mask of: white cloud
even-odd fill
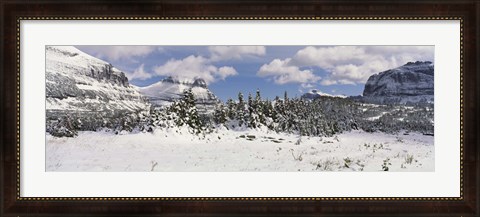
[[[211,64],[210,60],[203,57],[191,55],[181,60],[173,59],[168,61],[163,65],[154,67],[154,70],[157,75],[166,76],[170,76],[183,79],[187,79],[192,80],[196,78],[201,78],[205,80],[209,84],[214,82],[220,79],[222,80],[229,76],[232,76],[238,74],[234,68],[225,66],[220,68],[220,69],[215,66]]]
[[[106,59],[110,61],[125,60],[133,61],[135,57],[141,57],[146,56],[153,52],[159,49],[154,46],[79,46],[81,50],[85,50],[87,52],[92,54],[101,59]]]
[[[224,60],[241,59],[245,56],[264,56],[266,52],[265,46],[209,46],[208,49],[210,56],[207,58],[200,55],[196,56],[192,55],[180,60],[176,59],[172,59],[160,66],[155,67],[154,70],[157,75],[164,76],[171,76],[179,78],[188,79],[202,78],[209,84],[217,81],[226,79],[228,77],[237,75],[239,73],[232,67],[228,66],[216,67],[213,63]]]
[[[217,61],[235,59],[242,59],[243,56],[264,56],[266,53],[266,48],[263,46],[209,46],[208,49],[209,50],[211,55],[210,59],[213,61]]]
[[[314,87],[312,84],[308,83],[302,83],[301,86],[302,89],[310,89]]]
[[[144,70],[144,64],[142,64],[133,71],[135,72],[130,73],[126,72],[126,76],[130,79],[128,80],[145,80],[150,78],[154,75],[150,73],[149,73]]]
[[[226,66],[222,66],[224,67],[220,67],[216,73],[216,75],[218,75],[220,79],[224,80],[225,78],[229,76],[233,76],[238,74],[236,70],[232,67]]]
[[[410,61],[433,61],[434,57],[434,46],[344,46],[322,47],[313,47],[309,46],[297,52],[290,62],[291,65],[299,67],[310,66],[316,66],[321,68],[327,72],[328,76],[320,82],[322,85],[343,84],[362,84],[366,82],[370,76],[376,73],[401,66]]]
[[[320,77],[316,76],[311,70],[302,70],[297,66],[290,64],[291,58],[284,59],[286,60],[275,59],[268,64],[262,65],[257,73],[257,76],[264,77],[268,77],[272,78],[274,82],[278,84],[295,83],[311,83],[320,80]]]
[[[337,84],[337,81],[330,79],[326,78],[328,79],[325,79],[321,80],[320,84],[325,86],[334,85],[332,84]]]
[[[315,86],[310,83],[303,83],[299,86],[298,90],[300,93],[304,93],[306,89],[307,93],[309,89],[310,90],[314,88],[314,87]]]
[[[299,66],[318,66],[322,68],[331,68],[338,64],[357,64],[363,62],[362,57],[364,54],[364,50],[359,48],[355,46],[346,46],[324,47],[314,47],[310,46],[300,50],[296,53],[292,59],[292,64]]]

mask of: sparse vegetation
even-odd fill
[[[158,164],[159,163],[155,161],[151,161],[151,170],[149,171],[154,171],[155,168]]]
[[[295,145],[300,145],[302,141],[301,135],[295,143]]]
[[[327,171],[333,171],[334,167],[334,165],[336,165],[335,161],[332,159],[327,159],[313,163],[316,167],[316,170]]]
[[[390,166],[392,165],[390,161],[390,158],[385,158],[387,159],[383,160],[382,169],[384,171],[389,171],[389,166]]]
[[[403,143],[404,143],[404,142],[403,138],[399,137],[396,137],[396,142]]]
[[[413,160],[414,160],[414,156],[409,154],[407,154],[407,156],[405,158],[405,163],[408,164],[412,164]]]
[[[303,157],[302,157],[304,153],[305,152],[301,152],[296,155],[294,154],[294,150],[292,149],[290,149],[292,155],[295,161],[302,161],[303,159]]]
[[[352,161],[349,157],[347,157],[343,159],[344,161],[344,167],[346,168],[350,168],[350,163],[351,165]]]
[[[365,164],[364,164],[359,160],[357,160],[356,165],[358,165],[360,167],[359,170],[359,171],[363,171],[365,166]]]

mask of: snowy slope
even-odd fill
[[[52,112],[56,113],[61,112],[110,112],[127,111],[131,112],[148,109],[149,105],[147,101],[137,90],[130,86],[127,78],[124,73],[103,60],[93,57],[79,50],[72,46],[46,46],[46,104],[47,114]]]
[[[332,97],[345,98],[347,97],[344,95],[335,95],[324,93],[318,90],[314,89],[313,89],[308,92],[302,95],[301,97],[305,99],[311,100],[316,99],[322,96]]]
[[[149,86],[143,87],[139,87],[139,91],[144,95],[148,97],[150,101],[153,105],[160,106],[170,105],[174,101],[182,98],[184,91],[188,89],[192,89],[196,102],[197,106],[200,110],[208,108],[212,108],[217,102],[218,104],[218,99],[208,88],[205,81],[202,79],[189,80],[170,77],[168,77],[160,81]]]

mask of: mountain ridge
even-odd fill
[[[303,94],[301,97],[301,98],[309,100],[313,100],[322,97],[332,97],[343,98],[347,98],[347,96],[343,95],[334,95],[322,92],[322,91],[315,89],[313,89],[308,92]]]
[[[409,62],[402,66],[375,74],[369,77],[365,85],[363,96],[406,96],[429,95],[433,95],[433,87],[434,67],[431,61],[426,61],[424,62],[418,61],[416,62]]]
[[[182,98],[184,91],[188,89],[192,89],[196,102],[196,104],[200,111],[206,112],[209,108],[213,108],[219,101],[218,97],[212,92],[208,88],[207,84],[204,80],[200,78],[183,80],[175,77],[169,76],[155,83],[145,87],[138,87],[139,92],[148,98],[153,105],[158,107],[171,105],[174,101]]]
[[[145,98],[129,84],[128,79],[122,71],[114,67],[109,63],[87,54],[79,50],[72,46],[46,46],[46,110],[66,110],[96,112],[119,110],[132,111],[145,110],[149,105]]]
[[[415,62],[409,62],[399,67],[387,70],[370,76],[365,85],[362,96],[352,97],[351,98],[362,102],[380,104],[413,104],[434,103],[434,64],[429,61],[417,61]]]

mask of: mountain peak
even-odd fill
[[[201,78],[193,78],[195,79],[187,78],[183,78],[177,77],[169,76],[159,81],[165,83],[177,84],[181,84],[193,87],[198,87],[207,88],[207,84],[205,80]]]
[[[205,80],[201,78],[196,78],[193,83],[193,87],[194,86],[200,87],[207,88],[207,84]]]
[[[409,62],[405,65],[370,76],[370,77],[365,85],[363,96],[402,96],[425,95],[433,95],[433,88],[434,68],[432,62],[428,61],[424,62],[420,61]]]
[[[147,101],[140,93],[130,86],[127,78],[124,73],[114,67],[109,63],[87,54],[72,46],[46,46],[46,107],[48,112],[55,111],[60,113],[73,110],[77,112],[105,112],[134,111],[143,110],[149,106]]]
[[[418,101],[428,101],[433,100],[434,88],[434,66],[432,62],[428,61],[418,61],[414,62],[409,62],[402,66],[375,74],[369,77],[369,78],[365,85],[363,96],[379,102],[393,101],[397,102]]]
[[[112,84],[129,88],[128,79],[122,71],[116,68],[112,64],[92,56],[81,51],[73,46],[46,46],[46,58],[48,63],[46,66],[46,70],[53,73],[66,73],[73,74],[70,76],[86,76],[97,80],[98,81],[105,81]]]
[[[191,89],[194,95],[196,102],[197,106],[200,110],[204,112],[212,110],[214,104],[218,103],[218,98],[208,89],[207,84],[204,79],[200,78],[191,79],[187,78],[181,78],[169,76],[163,79],[158,82],[148,86],[139,88],[140,92],[149,98],[151,103],[156,106],[164,106],[169,105],[175,101],[183,97],[184,90]]]
[[[404,65],[406,66],[413,65],[422,65],[427,64],[425,65],[430,65],[433,63],[430,61],[417,61],[415,62],[408,62]]]
[[[315,89],[311,89],[310,91],[302,95],[301,97],[305,99],[311,100],[316,99],[323,96],[326,97],[331,97],[346,98],[346,96],[344,95],[334,95],[322,92],[322,91]]]

